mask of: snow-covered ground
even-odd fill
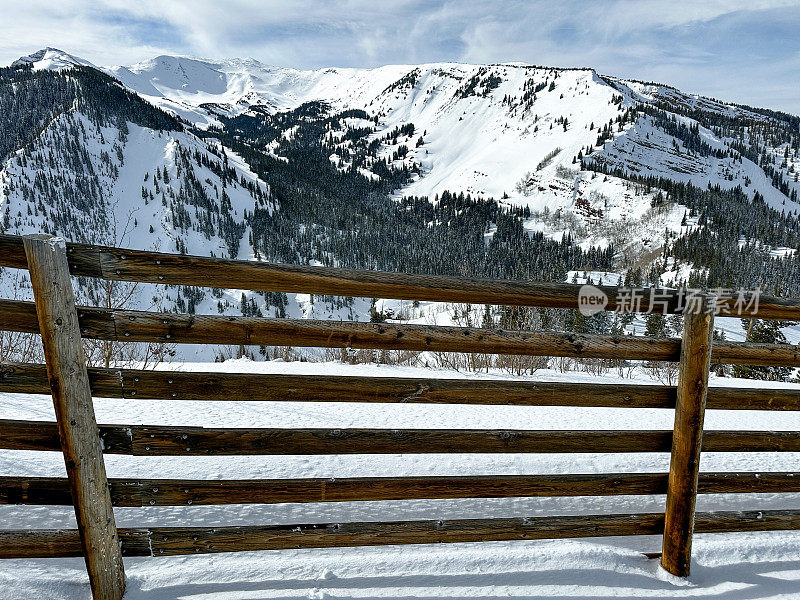
[[[653,536],[625,538],[284,551],[164,558],[126,559],[130,599],[391,598],[616,598],[706,597],[740,599],[800,597],[800,532],[696,535],[693,574],[688,582],[675,581],[640,553],[660,550],[660,538]],[[140,401],[96,399],[98,422],[249,427],[512,428],[520,429],[670,429],[673,416],[670,410],[345,403]],[[498,454],[199,457],[194,458],[106,456],[110,477],[195,478],[200,479],[553,473],[667,472],[668,454]],[[118,526],[199,526],[591,514],[664,511],[664,496],[432,500],[192,507],[118,508],[115,512]],[[0,598],[88,598],[88,583],[81,559],[49,559],[0,561]],[[223,363],[170,364],[163,367],[193,370],[351,375],[492,378],[509,377],[494,373],[480,375],[387,366],[238,360]],[[705,453],[701,464],[704,471],[796,471],[800,453]],[[800,430],[800,413],[744,411],[708,411],[707,429]],[[2,529],[75,527],[71,507],[0,506]],[[798,508],[800,494],[700,495],[699,511]],[[0,475],[64,476],[63,462],[59,453],[0,451]],[[54,420],[51,399],[42,395],[0,394],[2,418]],[[587,374],[539,371],[530,380],[599,381]],[[763,386],[765,382],[714,378],[712,385]],[[607,383],[633,380],[607,376],[599,379]],[[652,383],[641,376],[632,383]],[[772,387],[797,385],[768,383]]]

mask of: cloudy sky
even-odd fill
[[[288,0],[282,3],[268,0],[106,0],[84,1],[0,0],[0,65],[45,46],[54,46],[101,65],[130,64],[159,54],[174,53],[213,58],[249,56],[271,64],[304,68],[332,66],[369,67],[392,63],[452,61],[481,63],[513,61],[554,66],[591,66],[603,73],[671,84],[688,91],[737,102],[800,113],[800,0],[663,0],[584,0],[548,1],[494,0]]]

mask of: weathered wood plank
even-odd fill
[[[106,453],[148,456],[169,455],[305,455],[325,454],[392,453],[559,452],[665,452],[670,449],[671,431],[528,431],[407,429],[403,430],[373,429],[276,429],[179,427],[135,425],[100,425],[100,434]],[[59,450],[57,429],[53,422],[0,420],[0,448],[23,450]]]
[[[713,363],[724,364],[759,365],[788,366],[800,366],[800,347],[789,344],[768,344],[735,342],[715,341],[712,350],[711,357]]]
[[[475,519],[386,522],[375,522],[296,525],[290,528],[285,526],[198,528],[186,531],[181,528],[160,528],[151,532],[152,556],[162,556],[240,551],[272,550],[294,548],[311,548],[498,541],[575,538],[658,534],[663,526],[663,516],[659,514],[645,515],[630,515],[542,517],[494,519]]]
[[[675,389],[657,385],[593,384],[576,384],[530,381],[381,377],[244,374],[136,371],[120,371],[126,397],[167,399],[303,401],[469,404],[536,406],[633,407],[661,408],[674,406]]]
[[[510,380],[489,380],[293,375],[210,372],[187,372],[88,368],[93,397],[219,401],[281,401],[423,403],[638,408],[675,408],[675,386],[546,382]],[[780,388],[750,388],[712,387],[708,389],[707,409],[744,410],[800,410],[800,390]],[[44,365],[7,363],[0,365],[0,392],[50,393]]]
[[[195,429],[140,426],[132,429],[133,455],[253,455],[379,454],[428,453],[516,453],[603,452],[656,452],[669,450],[671,439],[670,432],[648,431],[643,432],[613,431],[436,430],[432,429],[397,430],[377,429],[222,429],[199,428]]]
[[[79,533],[77,529],[44,529],[42,530],[0,530],[0,559],[74,557],[83,557],[83,550]]]
[[[29,421],[0,419],[0,448],[16,450],[62,451],[57,423],[48,421]],[[98,427],[104,453],[119,454],[132,454],[131,432],[132,427],[123,425],[99,425]]]
[[[122,311],[79,307],[80,326],[83,337],[124,341],[147,341],[177,343],[264,345],[286,345],[308,347],[392,349],[515,354],[537,356],[559,356],[661,360],[678,360],[680,340],[622,336],[609,336],[555,332],[537,332],[379,323],[336,322],[300,319],[277,319],[212,315],[181,315],[134,311]],[[34,323],[35,308],[32,303],[0,300],[0,329],[37,333]]]
[[[515,354],[519,355],[668,360],[676,360],[679,354],[679,342],[675,340],[624,336],[605,336],[559,332],[542,332],[482,329],[478,328],[345,322],[299,319],[239,318],[212,315],[165,315],[128,311],[116,311],[114,317],[119,338],[131,341],[159,341],[179,343],[216,343],[341,348],[350,348]]]
[[[800,390],[790,389],[766,388],[709,387],[707,395],[706,409],[743,410],[761,410],[794,411],[800,410]]]
[[[598,384],[581,384],[503,380],[489,380],[297,375],[205,372],[186,372],[88,368],[93,396],[113,398],[242,401],[383,402],[555,406],[674,408],[675,388],[656,385]],[[0,392],[45,393],[49,391],[44,365],[0,364]],[[800,404],[800,391],[795,400]]]
[[[20,236],[0,235],[0,267],[6,267],[24,269],[28,269],[27,259],[25,253],[22,237]]]
[[[0,419],[0,448],[4,449],[19,450],[61,451],[61,444],[57,424],[53,422],[12,420]]]
[[[660,513],[562,516],[520,518],[318,524],[203,528],[195,527],[120,529],[123,554],[127,556],[163,556],[243,551],[414,544],[579,538],[613,536],[658,535],[663,529],[664,516]],[[767,510],[759,511],[697,513],[695,529],[697,533],[710,533],[748,531],[783,531],[800,529],[800,510]],[[43,558],[75,556],[78,545],[77,530],[48,530],[18,531],[0,530],[0,558]]]
[[[29,505],[73,505],[68,478],[48,477],[31,477],[1,476],[0,481],[0,504]],[[114,495],[112,491],[112,503]]]
[[[793,493],[800,492],[800,472],[701,472],[698,477],[698,484],[697,493],[701,494],[722,493]]]
[[[83,555],[79,533],[77,529],[35,529],[33,530],[0,530],[0,559],[79,557]],[[147,529],[118,529],[122,556],[153,556],[149,545],[152,531]]]
[[[531,430],[346,429],[303,428],[295,429],[221,428],[133,425],[99,425],[100,435],[105,453],[148,456],[195,455],[311,455],[344,454],[445,453],[586,453],[669,452],[672,444],[672,431],[631,430],[611,431]],[[703,450],[711,452],[800,452],[800,432],[772,431],[712,431],[704,433]],[[33,450],[59,450],[57,426],[52,422],[0,420],[0,449]]]
[[[0,329],[7,331],[15,331],[39,334],[39,325],[36,313],[36,308],[33,302],[17,300],[0,299]]]
[[[667,496],[661,563],[664,569],[676,576],[687,577],[690,573],[692,537],[703,431],[703,425],[707,396],[714,321],[712,298],[704,298],[704,302],[696,310],[685,315],[678,383],[672,448]]]
[[[715,533],[728,532],[787,531],[800,529],[800,510],[767,510],[761,511],[751,510],[749,511],[724,511],[704,513],[696,513],[694,529],[695,533]]]
[[[25,332],[30,333],[39,333],[39,324],[37,318],[35,303],[26,301],[0,299],[0,330]],[[112,340],[117,340],[114,322],[113,311],[101,308],[78,306],[78,322],[82,337]]]
[[[658,534],[663,526],[663,514],[631,515],[613,515],[487,519],[471,519],[432,521],[375,522],[203,528],[199,527],[185,527],[120,530],[123,554],[127,556],[163,556],[241,551],[413,544],[547,539]],[[0,531],[0,558],[75,556],[77,532],[73,530],[39,530],[30,532]]]
[[[356,348],[485,353],[564,357],[678,361],[680,353],[680,339],[581,334],[565,332],[542,332],[378,323],[337,322],[300,319],[279,319],[210,315],[180,315],[135,311],[124,311],[85,307],[78,307],[82,337],[124,341],[144,341],[178,343],[263,345],[286,345],[302,347]],[[781,366],[800,366],[800,351],[790,344],[748,344],[736,342],[719,342],[712,351],[712,362],[727,364],[751,364]],[[38,333],[34,303],[0,299],[0,329]]]
[[[270,549],[363,546],[374,545],[552,539],[659,534],[663,528],[663,514],[641,514],[536,517],[508,519],[471,519],[444,521],[414,521],[387,523],[355,523],[267,527],[193,528],[153,528],[151,535],[154,556]],[[722,512],[697,515],[697,533],[736,531],[761,531],[794,530],[800,528],[800,511],[770,511]]]
[[[59,435],[72,495],[81,543],[94,598],[106,600],[122,599],[125,588],[125,577],[105,469],[81,339],[76,308],[63,240],[49,236],[25,236],[23,240],[34,295]]]
[[[50,390],[45,364],[1,363],[0,368],[0,392],[15,393],[49,394]],[[121,398],[125,397],[122,381],[122,370],[116,369],[87,368],[92,395],[98,397]],[[134,371],[131,377],[138,378],[140,373],[147,374],[151,371]]]
[[[666,494],[668,474],[664,473],[616,473],[612,474],[516,475],[332,478],[233,480],[109,479],[112,504],[122,507],[238,504],[251,503],[263,504],[425,499],[644,495]],[[699,474],[698,493],[800,493],[800,472],[766,472],[748,473],[721,472]],[[43,477],[0,477],[0,504],[51,505],[71,505],[72,501],[67,479]]]
[[[100,252],[102,247],[70,242],[66,242],[66,248],[69,270],[72,275],[76,275],[92,277],[103,277],[100,261]],[[0,267],[6,267],[24,269],[28,269],[28,260],[26,255],[22,236],[0,235]]]
[[[69,243],[67,249],[72,274],[119,280],[228,288],[386,298],[503,305],[519,305],[577,309],[581,286],[576,284],[477,279],[279,264],[160,253]],[[756,310],[759,318],[800,319],[800,299],[761,296],[757,305],[751,304],[752,298],[732,295],[719,300],[720,316],[748,316]],[[611,286],[597,286],[609,297],[607,310],[659,311],[682,312],[681,292],[674,290],[658,290],[657,295],[650,290],[641,290],[638,303],[626,301],[619,288]],[[24,268],[26,264],[19,237],[1,235],[0,240],[0,266]]]

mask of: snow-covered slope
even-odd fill
[[[768,122],[763,114],[714,100],[685,94],[666,86],[603,77],[589,69],[566,70],[515,64],[487,65],[440,63],[421,65],[394,65],[371,69],[330,68],[306,71],[269,66],[252,59],[209,60],[179,56],[160,56],[129,67],[117,66],[103,69],[149,101],[202,127],[219,124],[219,117],[237,115],[257,106],[272,112],[290,110],[312,100],[326,100],[336,111],[357,108],[379,116],[375,138],[409,122],[415,124],[416,136],[382,149],[388,157],[403,143],[410,148],[406,161],[420,164],[422,173],[402,193],[432,196],[446,190],[498,197],[506,195],[511,204],[529,206],[532,210],[573,208],[578,195],[571,185],[561,185],[569,170],[577,171],[580,165],[576,157],[592,154],[594,164],[642,176],[648,175],[730,189],[741,185],[751,196],[757,192],[772,206],[788,212],[800,210],[800,205],[774,186],[760,166],[732,151],[730,156],[719,157],[686,149],[685,142],[654,124],[653,119],[643,114],[626,122],[626,110],[644,102],[673,110],[669,114],[688,127],[697,126],[696,120],[678,113],[696,111],[743,121]],[[37,69],[90,64],[66,53],[49,48],[16,61],[30,63]],[[734,140],[700,126],[697,134],[715,151],[726,153]],[[782,166],[790,192],[800,190],[793,176],[800,166],[796,153]],[[768,149],[779,164],[787,147],[782,145]],[[602,128],[611,126],[604,144],[596,145]]]
[[[252,213],[280,211],[279,202],[246,162],[213,139],[244,140],[246,150],[286,163],[300,123],[317,121],[309,143],[323,146],[332,166],[380,181],[393,169],[405,170],[389,188],[395,198],[426,195],[433,201],[445,191],[498,199],[502,205],[524,210],[524,229],[553,240],[574,239],[584,250],[613,248],[617,272],[636,268],[645,271],[658,259],[663,282],[685,279],[702,264],[666,264],[665,247],[696,230],[699,217],[665,191],[659,180],[691,183],[701,189],[743,190],[744,194],[788,215],[799,211],[798,118],[685,94],[670,87],[602,76],[590,69],[559,69],[517,64],[474,65],[455,63],[386,66],[381,68],[300,70],[269,66],[252,59],[209,60],[178,56],[160,56],[129,67],[98,67],[146,102],[179,117],[186,126],[148,127],[116,120],[98,123],[76,107],[52,118],[32,142],[25,137],[0,168],[0,203],[7,232],[49,229],[72,238],[165,250],[247,257],[256,255],[250,227]],[[91,72],[91,63],[49,47],[13,63],[19,68],[56,72],[69,78],[70,68]],[[316,223],[293,221],[269,230],[286,236],[285,246],[310,246],[337,231],[309,233]],[[290,298],[287,315],[353,317],[354,308],[323,310],[308,300]],[[740,243],[767,244],[766,255],[778,249],[790,258],[798,248],[781,235],[774,242],[759,232]],[[298,252],[297,260],[339,262],[328,246],[315,254]],[[298,173],[284,173],[268,160],[261,165],[261,176],[290,180]],[[301,192],[311,198],[318,188],[284,187],[284,198]],[[218,309],[216,298],[198,301],[205,311]],[[57,164],[65,149],[74,150],[76,159]],[[484,228],[487,245],[497,229],[494,222]]]
[[[357,108],[377,117],[370,139],[382,141],[378,155],[396,165],[413,165],[420,173],[396,195],[434,196],[446,190],[500,198],[510,206],[527,207],[533,214],[526,227],[558,240],[568,232],[585,247],[615,245],[623,267],[646,266],[663,242],[664,235],[682,236],[681,219],[688,210],[679,204],[667,203],[655,211],[651,206],[658,190],[644,190],[629,183],[630,176],[659,178],[730,190],[740,188],[751,198],[762,198],[769,207],[788,213],[799,211],[797,173],[800,168],[796,144],[769,142],[769,116],[710,99],[684,94],[673,88],[601,76],[589,69],[564,70],[515,64],[477,65],[450,63],[387,66],[374,69],[325,69],[304,71],[266,66],[252,59],[215,62],[164,55],[129,68],[115,67],[107,71],[158,105],[205,127],[219,122],[220,117],[248,113],[253,105],[273,113],[296,108],[305,102],[323,100],[331,105],[331,113]],[[350,148],[346,143],[330,158],[345,169]],[[721,117],[743,126],[740,133],[722,122],[719,129],[710,128]],[[412,135],[392,136],[392,132],[413,124]],[[601,177],[581,170],[582,163],[606,173]],[[654,114],[632,110],[650,107]],[[766,130],[761,135],[753,124]]]
[[[245,210],[251,210],[260,201],[242,182],[252,183],[267,197],[268,188],[237,158],[212,154],[216,147],[207,145],[190,133],[157,131],[128,122],[125,134],[115,127],[97,127],[81,112],[61,116],[49,125],[34,145],[8,159],[0,172],[0,200],[10,216],[11,226],[17,233],[49,232],[67,236],[72,240],[128,247],[149,247],[167,252],[185,251],[190,253],[240,257],[239,244],[233,241],[229,244],[218,227],[220,198],[223,192],[230,198],[232,219],[240,221]],[[176,201],[187,181],[197,182],[212,204],[203,207],[198,200],[194,214],[184,215],[177,211]],[[68,161],[50,162],[51,148],[61,146],[68,138],[82,146],[86,160],[79,168]],[[96,175],[94,202],[81,203],[68,192]],[[35,205],[28,214],[30,188],[24,182],[33,182],[33,190],[39,181],[44,189],[40,202],[49,208],[40,212]],[[224,163],[234,170],[235,176],[224,180],[214,171]],[[209,220],[212,226],[206,231],[198,231]],[[213,165],[205,166],[202,161],[210,161]],[[243,257],[251,257],[245,248]]]
[[[397,126],[413,122],[425,145],[410,149],[409,159],[416,159],[423,167],[422,176],[405,190],[410,194],[433,195],[446,189],[499,197],[506,193],[516,202],[542,207],[552,200],[549,186],[557,167],[576,169],[575,156],[595,151],[600,129],[610,123],[613,129],[597,160],[613,168],[623,168],[627,172],[732,188],[738,185],[765,196],[770,204],[793,210],[800,208],[797,203],[784,204],[785,195],[775,188],[759,166],[746,159],[708,157],[687,150],[681,140],[653,125],[652,120],[641,116],[634,122],[618,122],[626,110],[644,102],[669,109],[688,128],[698,122],[680,113],[701,112],[744,121],[769,122],[763,113],[684,93],[670,87],[601,76],[590,69],[557,69],[516,64],[482,65],[439,63],[420,65],[393,65],[371,69],[330,68],[306,71],[266,65],[254,59],[209,60],[180,56],[160,56],[134,65],[102,68],[145,99],[202,127],[218,123],[218,117],[237,115],[256,105],[272,112],[290,110],[315,99],[328,102],[337,110],[357,108],[379,115],[378,131],[388,131]],[[13,63],[29,63],[36,69],[59,69],[92,63],[49,47]],[[714,150],[725,150],[733,140],[703,127],[698,133]],[[536,173],[537,186],[524,200],[514,190],[528,172]],[[800,189],[792,176],[800,165],[796,158],[785,165],[791,190]],[[544,168],[536,168],[557,149],[557,154]],[[786,149],[782,146],[769,149],[777,156]]]
[[[77,90],[71,106],[63,111],[47,105],[23,107],[30,112],[43,107],[47,118],[24,133],[31,141],[0,161],[0,209],[4,233],[50,233],[81,242],[238,258],[252,258],[244,215],[259,209],[270,215],[276,207],[268,185],[258,178],[240,158],[214,140],[204,141],[149,105],[120,107],[118,98],[108,101],[81,98],[97,82],[65,72],[64,88]],[[164,290],[149,285],[118,288],[112,293],[90,280],[79,283],[78,298],[83,303],[111,306],[123,301],[130,307],[145,308],[218,311],[234,306],[238,314],[240,298],[232,294],[200,299],[179,288]],[[3,274],[0,278],[0,297],[31,298],[26,274]],[[45,60],[53,71],[58,64],[71,69],[69,59],[50,50],[34,55],[34,70]]]
[[[215,115],[237,115],[255,104],[273,111],[289,110],[311,100],[325,100],[340,110],[359,108],[380,115],[380,131],[413,122],[425,141],[424,147],[412,148],[410,155],[423,166],[422,177],[404,192],[429,196],[448,189],[498,197],[509,193],[512,201],[537,206],[552,205],[556,194],[535,192],[522,199],[514,187],[556,149],[561,150],[537,176],[537,187],[548,189],[558,166],[575,169],[574,157],[594,148],[600,128],[610,122],[615,131],[601,153],[604,163],[634,173],[732,188],[738,185],[765,196],[770,204],[794,211],[800,207],[796,202],[784,206],[785,195],[775,188],[759,167],[748,160],[707,158],[685,150],[676,138],[653,126],[646,118],[619,127],[618,118],[638,103],[667,103],[676,111],[703,111],[736,119],[766,121],[765,115],[714,100],[685,94],[673,88],[600,76],[591,69],[564,70],[515,64],[487,65],[440,63],[415,66],[395,65],[371,69],[325,69],[305,71],[267,66],[253,59],[236,59],[217,62],[185,57],[161,56],[130,67],[112,67],[105,70],[154,103],[204,126],[215,121]],[[703,127],[699,133],[712,148],[725,150],[728,140]],[[692,118],[683,117],[686,126],[697,124]]]
[[[79,66],[97,67],[90,62],[84,59],[77,57],[55,48],[47,47],[31,54],[21,57],[13,62],[10,67],[17,67],[29,65],[35,70],[51,70],[58,71]]]

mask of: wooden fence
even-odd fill
[[[687,310],[682,292],[644,292],[639,305],[621,302],[618,288],[599,286],[609,299],[605,310],[684,313],[683,339],[388,324],[166,314],[75,306],[70,276],[180,285],[385,298],[564,308],[577,308],[581,285],[480,280],[272,264],[168,254],[67,243],[48,236],[0,236],[0,266],[29,269],[36,303],[0,299],[0,329],[41,334],[47,364],[0,364],[0,392],[52,393],[58,422],[0,420],[0,449],[63,451],[68,478],[0,477],[0,504],[75,505],[77,530],[0,530],[0,558],[84,556],[95,598],[121,598],[125,584],[122,556],[161,556],[249,550],[663,534],[661,563],[673,575],[689,575],[692,533],[800,529],[800,510],[696,513],[696,493],[800,492],[800,472],[699,473],[700,450],[719,452],[800,451],[800,432],[703,431],[704,409],[800,411],[800,391],[707,387],[710,362],[800,366],[797,346],[712,341],[713,315],[754,316],[753,298],[699,296],[698,310]],[[104,340],[422,350],[680,362],[676,386],[210,373],[86,368],[80,337]],[[675,409],[674,431],[594,431],[215,428],[114,424],[97,426],[91,396],[131,399],[391,402]],[[670,473],[288,479],[211,481],[107,478],[102,453],[143,456],[242,455],[311,455],[368,453],[479,453],[671,452]],[[113,506],[144,506],[550,496],[608,496],[666,494],[665,513],[289,525],[285,526],[115,528]],[[757,318],[800,319],[800,300],[760,297]]]

